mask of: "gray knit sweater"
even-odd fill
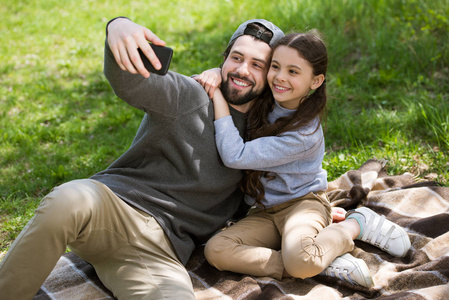
[[[153,74],[146,79],[140,75],[135,75],[121,70],[116,63],[106,41],[105,49],[104,73],[116,95],[132,106],[145,112],[142,122],[129,149],[105,170],[91,177],[103,183],[127,203],[149,213],[155,217],[169,238],[181,261],[186,264],[195,246],[204,242],[226,222],[236,211],[244,195],[237,188],[242,175],[241,171],[225,167],[220,158],[215,143],[213,122],[214,118],[213,104],[200,84],[191,78],[172,72],[164,76]],[[244,127],[246,115],[232,109],[233,120],[241,133]]]
[[[305,195],[311,192],[325,191],[327,187],[327,172],[321,167],[324,155],[324,138],[321,126],[315,131],[319,121],[318,117],[307,126],[293,132],[286,132],[279,136],[264,137],[244,142],[234,125],[231,117],[224,117],[215,121],[217,146],[224,163],[229,167],[239,169],[249,169],[274,172],[276,176],[274,180],[261,179],[265,190],[265,199],[261,202],[268,208]],[[278,118],[292,114],[295,111],[282,108],[276,101],[274,109],[269,115],[268,119],[271,124]],[[247,196],[245,200],[249,205],[255,205],[255,199]]]

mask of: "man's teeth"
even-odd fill
[[[248,86],[250,85],[242,81],[236,80],[238,79],[233,79],[233,81],[236,85],[241,86]]]

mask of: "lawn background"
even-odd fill
[[[326,155],[324,165],[331,180],[371,158],[387,159],[389,174],[400,174],[407,171],[422,179],[433,179],[449,187],[449,129],[449,46],[449,0],[365,0],[341,0],[179,1],[32,0],[28,1],[0,0],[0,63],[0,258],[30,218],[42,197],[56,185],[77,178],[85,178],[103,169],[128,148],[143,114],[116,98],[102,74],[105,25],[110,18],[123,15],[151,29],[175,49],[171,69],[188,76],[219,65],[222,52],[234,30],[242,21],[252,18],[267,18],[287,32],[317,28],[325,35],[330,57],[328,80],[329,108],[326,124]]]

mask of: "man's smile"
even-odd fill
[[[244,88],[250,87],[255,85],[255,83],[247,78],[246,77],[242,77],[237,74],[229,74],[229,79],[234,85],[235,86],[239,87]]]

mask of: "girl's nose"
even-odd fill
[[[286,81],[284,74],[281,72],[279,72],[276,76],[275,78],[279,81],[284,82]]]

